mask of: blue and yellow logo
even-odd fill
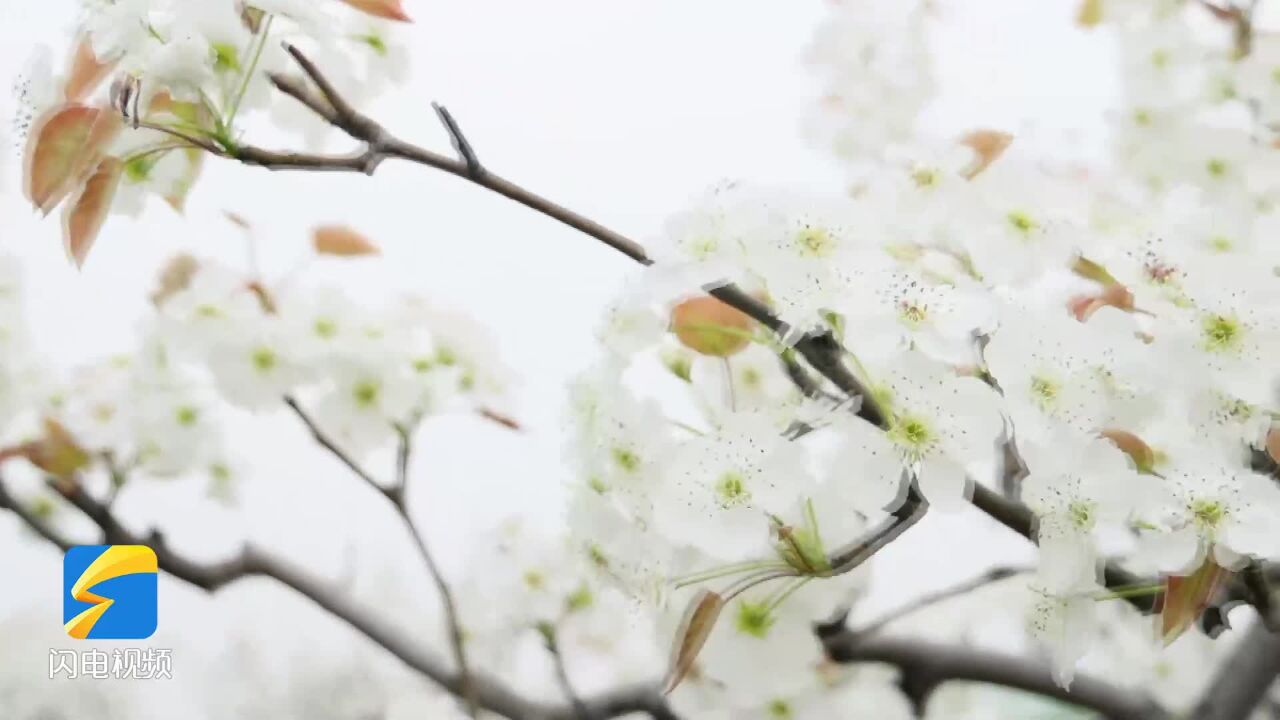
[[[135,545],[72,546],[64,555],[64,621],[67,634],[76,639],[119,639],[138,640],[148,638],[155,632],[157,625],[158,560],[150,547]]]

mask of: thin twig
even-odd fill
[[[399,514],[414,540],[416,547],[436,586],[445,614],[451,646],[461,682],[462,695],[471,716],[476,718],[478,711],[478,703],[468,663],[461,623],[452,591],[427,544],[423,533],[408,510],[405,499],[412,445],[409,433],[401,430],[397,453],[397,476],[394,493],[390,496]]]
[[[938,604],[970,593],[978,589],[1021,573],[1029,572],[1027,568],[997,567],[961,583],[914,599],[907,604],[886,613],[878,619],[869,622],[854,630],[859,636],[867,637],[876,633],[912,614]]]
[[[439,103],[433,103],[432,105],[439,119],[450,136],[452,144],[456,152],[468,166],[469,176],[474,179],[484,174],[485,170],[477,155],[458,124],[448,109]]]
[[[310,432],[313,439],[369,486],[374,489],[380,494],[395,502],[392,496],[394,491],[380,483],[320,428],[318,424],[301,406],[294,397],[285,397],[285,403],[304,424]]]
[[[574,709],[577,720],[594,720],[588,708],[578,695],[568,675],[564,657],[559,645],[556,627],[549,625],[542,629],[547,651],[551,657],[557,681],[566,699]]]

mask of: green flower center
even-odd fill
[[[940,175],[938,171],[932,168],[918,168],[911,172],[911,178],[917,187],[924,188],[932,187],[939,181]]]
[[[599,545],[592,543],[587,548],[588,559],[597,567],[603,569],[608,568],[610,563],[604,552]]]
[[[1230,167],[1228,162],[1221,158],[1210,158],[1206,163],[1206,171],[1213,177],[1220,178],[1227,174]]]
[[[1210,529],[1217,527],[1227,514],[1227,510],[1220,501],[1198,500],[1191,503],[1189,509],[1196,524],[1203,528]]]
[[[1027,213],[1020,211],[1012,211],[1007,214],[1006,218],[1011,227],[1017,231],[1025,235],[1029,235],[1039,228],[1039,223]]]
[[[185,427],[189,427],[195,424],[199,418],[199,414],[196,408],[189,406],[182,406],[175,412],[175,418],[178,424]]]
[[[612,450],[611,454],[616,464],[622,469],[627,472],[633,472],[637,470],[641,463],[640,457],[628,448],[617,447]]]
[[[277,354],[273,349],[266,347],[261,347],[254,350],[251,355],[251,361],[254,368],[262,372],[269,372],[273,370],[277,367],[279,359]]]
[[[810,257],[826,257],[834,251],[836,244],[834,239],[825,228],[807,227],[796,233],[794,241],[801,254]]]
[[[907,450],[909,456],[917,459],[924,454],[933,443],[934,435],[929,425],[922,419],[911,416],[906,416],[898,419],[889,433],[891,439]]]
[[[380,387],[378,383],[374,381],[363,381],[356,384],[353,389],[352,395],[357,405],[363,408],[368,408],[376,404],[380,393]]]
[[[1212,314],[1202,318],[1203,349],[1213,352],[1225,352],[1235,349],[1239,344],[1245,328],[1234,318],[1223,315]]]
[[[332,339],[337,333],[338,328],[336,322],[328,318],[319,318],[314,324],[313,329],[316,335],[324,339]]]
[[[734,471],[730,471],[723,474],[714,486],[716,494],[722,507],[728,508],[744,504],[750,499],[750,494],[745,485],[744,479],[740,473]]]
[[[904,300],[899,303],[899,316],[901,321],[906,325],[913,328],[917,328],[925,322],[928,314],[925,306]]]
[[[1031,394],[1034,401],[1042,410],[1046,410],[1050,407],[1055,404],[1061,388],[1060,384],[1047,377],[1041,376],[1032,376],[1030,386]]]
[[[1083,529],[1087,529],[1092,527],[1094,523],[1093,511],[1095,507],[1090,503],[1079,501],[1074,501],[1069,505],[1067,513],[1069,517],[1076,527]]]
[[[739,632],[760,639],[765,639],[776,620],[765,603],[753,603],[744,601],[739,604],[737,615],[735,619],[735,626]]]
[[[215,56],[215,70],[219,72],[240,70],[241,66],[239,61],[237,48],[232,45],[225,43],[213,43],[212,46]]]
[[[574,612],[588,608],[593,604],[594,600],[593,596],[589,588],[584,585],[580,587],[569,595],[566,599],[566,610],[569,612]]]
[[[770,701],[767,707],[767,712],[769,717],[775,720],[791,720],[794,716],[790,704],[786,701],[782,699],[775,699]]]
[[[691,240],[687,245],[688,251],[695,259],[705,259],[713,254],[718,250],[719,242],[717,238],[710,236],[703,236]]]
[[[384,39],[376,35],[370,34],[368,35],[357,36],[357,39],[365,44],[373,50],[377,55],[384,56],[388,53],[388,47]]]

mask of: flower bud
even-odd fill
[[[742,312],[711,296],[701,296],[680,302],[672,311],[670,329],[684,346],[700,354],[717,357],[727,357],[738,353],[750,344],[754,321]]]

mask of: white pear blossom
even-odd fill
[[[883,508],[899,495],[904,468],[913,471],[927,500],[943,509],[956,509],[964,499],[967,485],[966,465],[991,458],[1004,427],[996,395],[977,378],[959,376],[917,352],[908,350],[896,358],[875,378],[878,398],[888,411],[888,427],[884,434],[854,422],[840,428],[842,446],[829,467],[829,476],[847,484],[857,507],[880,504]]]
[[[1210,549],[1218,563],[1229,567],[1239,566],[1241,557],[1280,557],[1280,540],[1274,530],[1280,519],[1280,489],[1266,476],[1230,464],[1211,455],[1203,457],[1185,457],[1160,470],[1170,501],[1159,516],[1169,532],[1149,538],[1153,544],[1159,544],[1163,550],[1158,561],[1168,572],[1187,572]]]
[[[768,536],[768,515],[781,512],[797,497],[803,497],[812,481],[800,447],[783,436],[784,428],[766,413],[733,413],[721,418],[709,433],[683,441],[661,467],[662,481],[654,496],[654,522],[663,534],[725,560],[741,559],[745,550],[754,550]]]
[[[1029,472],[1021,486],[1022,499],[1038,518],[1036,537],[1040,550],[1042,568],[1040,578],[1044,586],[1056,591],[1072,585],[1096,570],[1098,559],[1093,537],[1096,530],[1106,525],[1124,523],[1134,511],[1153,508],[1161,498],[1154,483],[1146,481],[1136,473],[1127,457],[1111,441],[1098,437],[1081,436],[1065,429],[1045,444],[1031,442],[1019,443],[1019,449]]]

